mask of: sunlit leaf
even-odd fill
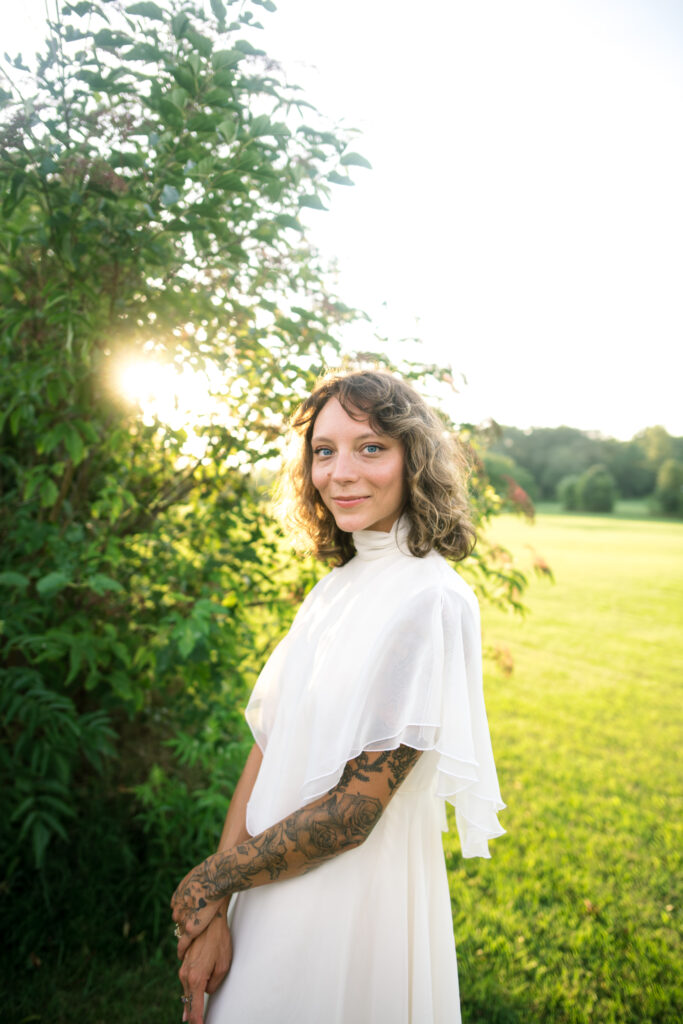
[[[215,51],[212,55],[212,64],[215,70],[234,67],[238,62],[244,58],[245,53],[238,49],[225,50]]]
[[[352,165],[372,169],[372,165],[366,158],[359,154],[354,152],[343,154],[340,159],[340,163],[345,166]]]
[[[161,21],[165,21],[166,15],[162,8],[150,0],[144,0],[144,2],[135,3],[125,8],[128,14],[138,15]]]
[[[321,211],[326,209],[319,196],[315,195],[304,195],[299,197],[299,207],[305,207]]]

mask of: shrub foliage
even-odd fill
[[[667,459],[662,464],[658,472],[655,496],[662,511],[668,515],[683,516],[683,463],[674,459]]]
[[[609,512],[613,511],[616,495],[616,485],[613,477],[605,467],[599,464],[590,467],[579,477],[576,483],[576,491],[578,506],[582,511],[597,512]]]

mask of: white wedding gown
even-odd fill
[[[255,835],[335,786],[346,762],[365,750],[386,750],[404,743],[424,752],[387,807],[367,841],[298,878],[283,880],[238,894],[231,909],[234,956],[230,974],[209,1003],[206,1024],[460,1024],[457,970],[448,885],[441,840],[445,821],[444,798],[453,802],[464,856],[488,856],[487,840],[503,833],[495,813],[502,808],[483,701],[478,607],[472,591],[436,552],[417,560],[404,547],[408,526],[404,518],[388,533],[355,533],[356,557],[324,578],[306,598],[290,630],[262,671],[247,709],[247,718],[264,757],[247,810],[247,830]]]

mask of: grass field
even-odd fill
[[[456,839],[447,840],[464,1021],[484,1024],[566,1022],[573,1024],[676,1024],[683,1019],[683,992],[680,932],[681,770],[680,766],[683,580],[683,524],[553,514],[540,516],[534,527],[517,518],[502,517],[493,530],[493,538],[511,548],[522,568],[531,566],[532,549],[548,561],[557,581],[533,577],[525,599],[530,612],[524,620],[488,608],[484,613],[485,645],[507,649],[504,660],[487,664],[487,703],[502,792],[509,808],[501,816],[509,834],[493,843],[491,862],[460,861]],[[508,654],[515,666],[511,676],[501,670]]]
[[[534,577],[525,598],[530,613],[524,618],[484,609],[485,646],[507,648],[515,669],[507,676],[500,661],[487,661],[487,703],[502,792],[508,806],[501,819],[509,834],[493,843],[491,861],[461,860],[455,832],[446,839],[465,1024],[678,1024],[683,1018],[680,936],[680,771],[683,572],[683,524],[579,515],[541,514],[535,526],[504,516],[495,525],[495,538],[515,552],[522,569],[532,567],[532,549],[551,565],[557,582]],[[42,1014],[13,1014],[11,1000],[5,1004],[2,1020],[65,1024],[167,1024],[181,1017],[171,937],[144,967],[71,961],[54,978],[36,972],[33,1006],[41,1006]]]

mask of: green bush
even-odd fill
[[[579,477],[576,486],[579,507],[582,511],[597,512],[612,512],[617,495],[615,482],[613,477],[603,465],[593,465]]]
[[[660,466],[657,476],[655,497],[660,508],[666,515],[683,515],[683,463],[673,459],[668,459]]]
[[[569,475],[562,478],[558,484],[556,490],[556,496],[563,509],[570,511],[575,511],[579,509],[579,503],[578,486],[580,478],[578,475]]]

